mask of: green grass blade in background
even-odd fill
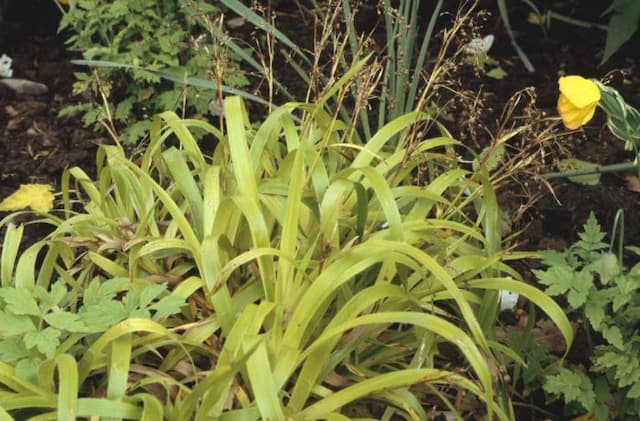
[[[8,223],[2,246],[0,261],[0,283],[2,287],[9,287],[12,283],[13,274],[17,255],[24,228],[24,225],[16,225],[12,223]]]
[[[406,106],[404,110],[406,112],[413,110],[421,80],[421,78],[417,76],[424,67],[430,43],[436,23],[438,19],[444,0],[437,0],[427,26],[414,68],[414,76],[412,79],[408,92]]]
[[[392,140],[394,136],[412,125],[416,123],[430,118],[427,114],[419,112],[410,112],[399,117],[391,121],[378,131],[367,143],[364,148],[352,162],[351,167],[355,168],[364,167],[370,165],[373,160],[384,146],[386,144]]]
[[[394,199],[393,194],[385,178],[377,171],[370,167],[357,168],[355,172],[360,172],[364,175],[366,181],[365,186],[369,185],[373,190],[379,202],[384,214],[385,220],[388,223],[392,239],[399,241],[404,240],[404,233],[402,229],[402,221],[400,212]],[[347,170],[346,175],[354,172],[353,170]]]
[[[525,67],[530,73],[535,71],[534,67],[531,63],[526,54],[520,47],[516,40],[510,24],[509,16],[507,8],[507,4],[506,0],[496,0],[498,5],[499,11],[501,18],[511,42],[511,43],[522,62]]]
[[[55,358],[58,369],[58,385],[57,419],[60,421],[75,421],[77,416],[78,394],[79,390],[78,373],[77,365],[75,360],[70,354],[62,354]]]
[[[287,194],[286,206],[280,244],[281,257],[278,262],[278,269],[275,290],[275,296],[276,302],[285,304],[276,310],[275,333],[278,336],[283,329],[283,320],[287,311],[295,305],[294,301],[298,294],[294,284],[294,265],[298,248],[298,239],[302,205],[302,199],[305,187],[307,175],[304,161],[306,146],[304,142],[300,142],[297,149],[290,153],[294,154],[294,160],[289,177],[289,184]]]
[[[299,49],[297,45],[293,42],[285,35],[246,6],[237,0],[220,0],[220,2],[240,16],[246,19],[258,28],[275,36],[277,40],[281,42],[297,54],[298,57],[309,65],[312,64],[311,63],[304,53]]]
[[[138,175],[147,186],[152,189],[159,199],[167,209],[167,211],[172,217],[174,221],[177,225],[185,240],[191,250],[198,250],[200,242],[196,234],[184,213],[162,186],[161,186],[149,175],[131,163],[127,164],[132,172]],[[197,256],[195,252],[193,256]]]
[[[157,70],[129,64],[102,60],[92,60],[77,59],[69,61],[73,64],[85,66],[112,68],[129,69],[148,72],[162,78],[173,82],[181,86],[185,84],[189,86],[204,88],[218,91],[219,87],[214,81],[191,77],[187,77],[183,74],[178,74],[164,70]],[[225,94],[238,96],[257,103],[268,106],[269,102],[256,95],[253,95],[240,89],[230,87],[223,85],[221,89]]]
[[[247,115],[240,98],[233,97],[225,99],[225,109],[227,113],[226,123],[227,127],[230,153],[235,176],[240,194],[232,199],[245,215],[248,222],[251,226],[251,233],[254,247],[265,248],[270,247],[269,233],[258,202],[259,197],[256,180],[256,175],[251,165],[251,160],[249,154],[247,134],[245,128],[247,121]],[[274,300],[276,277],[273,262],[269,257],[263,257],[258,260],[266,299],[270,301]]]
[[[502,249],[502,243],[500,221],[499,222],[500,211],[494,189],[490,181],[489,174],[486,168],[482,167],[479,175],[481,179],[482,193],[481,203],[479,212],[482,217],[482,224],[485,236],[487,240],[486,247],[488,255],[497,255]],[[490,340],[495,338],[495,329],[498,312],[498,291],[492,290],[487,290],[483,296],[483,300],[478,313],[478,318],[484,332]],[[488,270],[489,277],[497,275],[493,270]]]
[[[243,370],[246,366],[238,364],[238,360],[243,359],[248,360],[264,339],[257,337],[266,317],[273,311],[273,304],[263,301],[260,305],[250,304],[245,307],[240,315],[236,317],[236,321],[227,337],[216,367],[232,367],[234,371]],[[233,377],[222,372],[217,380],[212,379],[208,382],[203,382],[195,388],[192,394],[188,399],[190,405],[195,405],[198,396],[203,396],[202,408],[196,419],[207,419],[219,417],[222,413],[233,381]],[[269,405],[269,397],[265,396],[265,405]],[[271,390],[264,393],[271,393]]]
[[[132,338],[131,334],[125,334],[113,340],[109,352],[107,398],[113,400],[121,400],[126,396],[126,392],[129,375],[129,366],[131,357],[132,343]]]
[[[320,374],[327,369],[330,359],[330,354],[340,338],[336,336],[333,340],[329,339],[312,351],[308,351],[309,355],[305,360],[288,402],[288,408],[294,412],[301,411],[312,390],[319,381]],[[405,291],[398,286],[384,283],[380,283],[361,291],[350,299],[336,314],[327,326],[328,329],[355,318],[359,314],[377,303],[386,299],[407,297]]]
[[[83,382],[94,367],[106,363],[104,351],[107,346],[113,341],[124,335],[130,334],[138,332],[152,333],[162,337],[172,339],[176,337],[162,325],[151,320],[139,318],[131,318],[121,322],[104,332],[87,350],[85,354],[81,359],[78,365],[78,370],[80,381]]]
[[[77,406],[77,416],[85,418],[96,417],[103,418],[132,419],[140,419],[142,413],[142,409],[136,405],[131,403],[119,401],[115,401],[104,398],[79,398]]]
[[[172,147],[163,152],[162,155],[167,165],[169,171],[176,183],[177,188],[186,199],[191,212],[191,216],[196,234],[201,240],[204,236],[204,226],[202,225],[204,221],[204,208],[202,195],[197,183],[184,159],[184,156],[176,149]]]
[[[139,401],[142,405],[142,413],[140,417],[140,421],[156,421],[162,419],[164,416],[164,409],[161,402],[154,396],[149,394],[145,394],[141,393],[130,397],[131,401]]]
[[[10,414],[4,410],[0,404],[0,421],[14,421],[14,418],[10,416]]]
[[[15,273],[15,287],[21,287],[32,288],[35,284],[37,271],[36,266],[38,260],[38,256],[45,244],[43,240],[32,245],[25,250],[20,257],[16,266]]]
[[[253,389],[256,403],[259,409],[262,418],[276,420],[285,419],[285,417],[279,395],[279,389],[275,383],[271,369],[266,341],[262,341],[249,358],[247,362],[247,373]],[[250,349],[244,349],[245,352]]]

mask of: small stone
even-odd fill
[[[6,54],[2,54],[0,57],[0,76],[3,77],[12,77],[13,73],[13,70],[11,69],[12,59],[8,56]]]
[[[0,79],[0,85],[3,85],[13,91],[17,95],[40,95],[48,93],[48,87],[41,83],[31,81],[24,79],[9,78],[7,79]]]
[[[15,117],[19,115],[19,113],[13,106],[9,105],[5,107],[5,112],[11,117]]]
[[[246,22],[246,18],[241,16],[240,17],[236,17],[228,19],[225,22],[230,29],[235,29],[243,26]]]

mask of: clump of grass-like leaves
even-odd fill
[[[510,404],[497,394],[497,356],[518,360],[482,328],[477,314],[483,291],[505,289],[520,293],[542,307],[558,325],[568,343],[572,332],[562,310],[543,293],[517,280],[519,275],[505,264],[500,244],[482,234],[494,195],[486,178],[458,168],[452,151],[458,142],[446,136],[417,140],[415,128],[430,117],[418,111],[399,116],[376,132],[365,146],[350,143],[350,126],[325,111],[325,102],[347,86],[362,66],[360,61],[315,103],[289,103],[275,109],[255,130],[250,124],[240,97],[229,97],[224,101],[225,127],[219,129],[199,120],[181,119],[169,111],[153,118],[149,146],[138,162],[130,161],[119,146],[102,146],[98,154],[98,176],[94,182],[79,168],[69,169],[62,181],[63,212],[42,219],[55,227],[51,235],[17,254],[20,227],[8,230],[1,259],[0,317],[19,321],[21,329],[0,330],[0,418],[68,419],[97,416],[143,420],[266,419],[276,420],[343,419],[366,410],[368,419],[427,419],[427,407],[445,408],[460,417],[456,401],[465,394],[485,408],[488,418],[510,419]],[[201,128],[217,140],[211,157],[204,155],[189,130]],[[32,298],[27,311],[12,300]],[[420,170],[423,185],[413,183]]]

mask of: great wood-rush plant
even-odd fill
[[[44,340],[32,342],[22,333],[0,331],[0,346],[19,341],[31,360],[26,368],[15,356],[0,354],[1,417],[36,415],[38,419],[102,416],[117,419],[291,419],[347,419],[365,408],[373,419],[426,419],[446,407],[457,417],[461,417],[460,398],[481,406],[488,417],[513,418],[508,396],[498,392],[502,381],[498,366],[520,358],[494,339],[479,306],[485,291],[511,290],[534,301],[555,321],[569,344],[573,334],[563,311],[545,294],[521,281],[504,260],[514,256],[501,249],[499,236],[482,234],[496,207],[488,177],[458,168],[453,150],[458,143],[449,137],[415,138],[430,115],[417,111],[398,116],[375,133],[366,145],[352,143],[350,125],[325,110],[329,98],[344,98],[365,62],[359,62],[313,103],[289,103],[274,109],[257,128],[251,126],[240,97],[229,97],[224,102],[225,126],[218,128],[197,119],[181,119],[170,111],[156,116],[150,126],[150,144],[141,158],[130,161],[119,146],[101,146],[95,182],[80,167],[68,170],[62,180],[62,209],[41,217],[40,222],[53,225],[53,232],[19,254],[19,228],[9,228],[2,253],[0,307],[3,317],[18,317]],[[102,319],[104,332],[77,330],[98,294],[108,303],[121,301],[124,318]],[[189,130],[202,129],[216,139],[211,157],[204,155]],[[56,347],[49,339],[61,320],[67,324]],[[32,311],[25,312],[14,298],[26,298]]]

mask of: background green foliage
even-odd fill
[[[547,377],[544,388],[549,393],[562,396],[566,403],[579,406],[577,412],[592,411],[600,421],[612,416],[622,419],[634,419],[640,416],[640,338],[637,327],[640,316],[640,263],[625,271],[621,264],[621,256],[617,256],[608,251],[609,245],[603,242],[605,236],[592,213],[585,225],[579,241],[564,252],[547,251],[543,255],[543,262],[548,269],[534,271],[541,283],[547,285],[546,292],[553,296],[563,296],[567,299],[569,312],[582,315],[585,321],[584,328],[587,334],[591,367],[587,372],[564,368],[554,375]],[[638,249],[630,246],[631,251],[638,253]],[[610,405],[610,398],[616,403]]]
[[[601,65],[609,60],[638,30],[640,23],[640,3],[636,0],[610,0],[609,6],[601,15],[610,17],[606,26],[594,22],[590,22],[564,15],[553,10],[541,11],[536,4],[536,0],[523,0],[533,11],[535,23],[539,24],[545,32],[550,27],[553,20],[581,27],[596,27],[606,31],[606,38]],[[506,0],[497,0],[501,18],[514,48],[518,54],[524,66],[530,71],[534,71],[534,67],[529,60],[526,54],[519,46],[510,25],[509,16],[509,6]],[[583,2],[579,0],[570,3],[574,3],[574,8],[584,8]]]
[[[76,93],[94,99],[77,106],[67,108],[63,112],[81,111],[86,124],[92,124],[108,118],[118,123],[119,137],[125,143],[133,143],[148,131],[148,118],[159,111],[180,109],[187,114],[210,114],[210,102],[217,99],[217,91],[193,87],[183,91],[181,84],[162,79],[152,71],[164,70],[181,77],[213,78],[213,68],[220,65],[224,70],[224,81],[227,85],[236,87],[245,86],[248,82],[235,60],[223,51],[214,52],[225,42],[222,32],[211,34],[196,24],[195,8],[213,17],[218,16],[221,10],[207,1],[193,1],[188,9],[180,2],[172,0],[109,1],[97,0],[79,0],[73,3],[61,19],[60,30],[69,35],[67,42],[71,49],[80,51],[85,59],[106,61],[142,67],[151,71],[133,67],[127,68],[103,67],[96,69],[94,74],[87,72],[75,73],[78,80],[74,87]],[[109,107],[110,116],[106,115],[103,109],[105,100]],[[184,100],[187,108],[182,107]]]
[[[640,24],[640,3],[636,0],[613,0],[607,9],[604,14],[609,15],[609,19],[607,27],[607,35],[602,63],[606,62],[613,54],[621,48],[623,44],[629,40],[637,31]]]

